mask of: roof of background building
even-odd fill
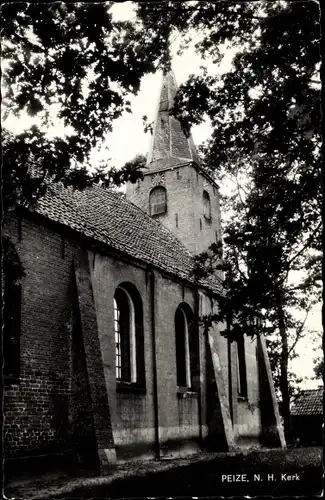
[[[193,258],[180,241],[176,238],[158,221],[153,219],[119,193],[96,186],[82,191],[74,190],[56,185],[50,187],[46,195],[40,199],[35,211],[51,220],[69,227],[83,234],[141,261],[186,280],[193,281],[191,274],[193,267]],[[221,280],[217,278],[210,278],[199,283],[203,286],[207,286],[215,292],[220,291]]]
[[[291,410],[291,416],[304,415],[323,415],[323,388],[303,390],[295,402]]]

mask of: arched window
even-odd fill
[[[114,322],[115,342],[116,364],[116,379],[118,383],[133,385],[144,387],[145,383],[144,368],[143,328],[143,314],[141,297],[134,286],[129,283],[124,283],[117,288],[114,297]]]
[[[191,309],[187,304],[183,303],[177,309],[175,315],[175,329],[176,351],[177,383],[177,387],[195,390],[198,390],[199,378],[199,350],[197,329],[195,328],[194,316]]]
[[[211,218],[211,204],[210,197],[208,192],[204,190],[203,193],[203,201],[204,213],[204,217],[208,220],[212,219]]]
[[[166,189],[162,186],[157,186],[151,190],[149,199],[150,205],[150,215],[156,215],[164,213],[167,211],[167,194]]]
[[[3,371],[5,383],[18,383],[20,376],[20,347],[21,313],[21,302],[22,288],[21,281],[25,273],[22,268],[17,251],[9,239],[5,238],[3,249],[4,253],[2,273],[3,309]]]

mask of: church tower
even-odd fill
[[[185,247],[194,255],[206,250],[210,245],[220,239],[220,215],[218,186],[205,171],[202,167],[191,135],[187,139],[179,121],[169,114],[177,91],[177,87],[173,71],[164,75],[161,89],[151,145],[144,172],[144,179],[139,181],[135,184],[128,183],[126,191],[126,198],[154,218],[158,220],[182,242]]]

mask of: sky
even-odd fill
[[[130,96],[132,114],[126,112],[118,119],[114,123],[113,131],[107,135],[105,146],[109,149],[102,148],[100,152],[94,151],[92,158],[95,163],[103,158],[110,157],[110,164],[120,167],[140,153],[146,155],[149,150],[151,135],[144,133],[142,117],[146,114],[149,123],[154,121],[162,79],[162,74],[158,72],[143,77],[140,90],[137,96]],[[235,54],[234,50],[228,50],[224,52],[224,59],[219,66],[208,61],[203,61],[193,48],[188,50],[181,56],[177,55],[180,41],[180,36],[174,35],[171,47],[173,58],[172,66],[178,85],[186,81],[190,74],[200,74],[202,65],[206,66],[210,73],[219,73],[227,71],[231,68],[231,63]],[[309,378],[313,376],[313,359],[323,354],[319,347],[315,353],[315,347],[321,345],[321,335],[312,335],[307,341],[302,340],[298,345],[297,350],[299,357],[291,362],[291,367],[295,372]],[[112,10],[113,15],[116,20],[131,20],[134,16],[132,2],[114,3]],[[9,129],[17,133],[29,127],[35,120],[24,115],[17,118],[10,116],[4,125]],[[210,137],[211,129],[208,122],[191,128],[194,141],[197,146]],[[306,323],[310,329],[321,331],[321,307],[319,303],[310,314]],[[316,388],[321,382],[309,379],[302,384],[301,388]],[[57,122],[49,135],[59,135],[64,133],[64,128]],[[221,186],[221,190],[226,191],[230,186]]]

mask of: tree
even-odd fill
[[[265,334],[270,324],[276,328],[280,352],[275,365],[279,368],[279,384],[282,395],[281,403],[287,437],[290,441],[290,399],[288,362],[303,331],[303,322],[298,325],[290,311],[292,307],[308,312],[313,302],[319,298],[321,221],[320,124],[319,77],[320,55],[319,42],[320,34],[318,5],[314,2],[281,2],[213,3],[181,4],[169,1],[169,31],[173,28],[191,37],[190,29],[201,30],[202,36],[195,49],[204,57],[220,61],[222,57],[220,48],[224,43],[237,49],[232,69],[224,75],[211,75],[207,70],[197,77],[192,76],[179,90],[173,112],[182,121],[185,132],[192,125],[208,118],[213,126],[212,136],[203,149],[206,167],[215,172],[215,176],[244,174],[249,177],[250,185],[243,205],[244,213],[230,222],[226,230],[227,258],[231,264],[225,272],[226,295],[220,298],[220,319],[230,319],[251,335],[263,330],[254,318],[265,319]],[[147,20],[148,26],[154,19],[163,32],[165,18],[150,5],[144,4],[139,7],[139,14]],[[293,271],[300,271],[305,274],[298,284],[289,281]],[[196,261],[204,269],[203,258],[211,257],[209,253]],[[229,328],[226,335],[235,335]]]
[[[316,354],[316,356],[314,359],[314,374],[315,374],[313,378],[322,382],[324,381],[324,337],[321,336],[321,332],[314,332],[316,333],[314,341],[315,346],[313,349]],[[320,351],[322,348],[322,355],[320,355]]]
[[[231,163],[241,155],[242,163],[258,155],[258,159],[274,156],[276,162],[284,160],[286,164],[296,163],[311,164],[316,167],[315,177],[319,180],[320,108],[319,81],[320,54],[319,41],[320,37],[319,10],[317,2],[263,2],[211,3],[181,4],[177,2],[169,2],[169,29],[175,28],[183,34],[192,29],[202,32],[202,39],[194,45],[203,57],[217,62],[222,60],[220,49],[224,43],[236,49],[232,70],[223,75],[214,75],[205,71],[201,77],[191,77],[187,83],[181,86],[175,107],[175,114],[179,109],[181,119],[189,125],[201,122],[204,117],[209,117],[214,131],[206,149],[206,162],[211,167],[225,165],[231,170]],[[144,16],[148,25],[155,20],[161,30],[166,20],[153,4],[143,4],[139,7],[140,15]],[[312,174],[307,170],[305,180]],[[314,176],[309,179],[314,185]]]
[[[319,299],[321,284],[321,277],[303,276],[300,282],[293,282],[289,280],[293,261],[297,270],[303,268],[305,259],[296,247],[295,234],[290,224],[284,219],[283,224],[273,205],[272,196],[268,202],[267,191],[258,192],[252,180],[252,185],[247,187],[246,200],[242,195],[243,185],[236,189],[235,194],[224,202],[224,212],[233,214],[225,229],[223,256],[215,245],[207,252],[196,258],[197,265],[195,271],[196,276],[208,275],[218,268],[224,270],[224,292],[219,298],[220,311],[212,317],[205,319],[205,325],[211,325],[212,320],[227,323],[227,329],[222,333],[233,341],[237,340],[236,335],[241,332],[253,337],[263,333],[266,337],[276,390],[281,395],[280,402],[281,412],[284,418],[287,438],[290,442],[290,402],[296,391],[296,385],[302,381],[289,371],[289,362],[296,357],[295,349],[300,339],[307,334],[305,324],[310,309]],[[296,312],[306,314],[301,321],[296,318]],[[264,195],[257,210],[256,197]]]
[[[105,138],[105,134],[112,129],[113,122],[125,111],[131,112],[128,94],[138,92],[142,75],[154,71],[160,63],[160,52],[154,42],[141,27],[140,21],[128,22],[114,22],[110,9],[112,2],[89,4],[58,3],[49,4],[7,3],[2,8],[3,118],[11,114],[19,116],[24,112],[37,119],[38,124],[18,135],[3,133],[3,201],[5,210],[15,207],[16,202],[30,204],[45,192],[48,182],[62,182],[80,189],[93,183],[120,184],[128,180],[134,181],[141,175],[138,168],[129,165],[119,170],[107,164],[94,171],[89,163],[89,156],[92,148]],[[65,127],[65,137],[48,137],[47,130],[59,118]]]

